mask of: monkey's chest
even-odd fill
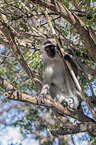
[[[52,75],[51,82],[52,83],[60,90],[64,92],[66,92],[67,91],[68,93],[67,80],[66,79],[66,75],[63,73],[58,71],[56,74],[55,73],[53,77]]]

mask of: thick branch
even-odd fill
[[[65,114],[66,115],[76,119],[82,122],[93,122],[93,123],[96,121],[83,114],[83,112],[79,111],[75,111],[71,109],[67,108],[65,108],[60,104],[56,102],[52,101],[52,99],[49,99],[48,94],[47,97],[48,97],[46,100],[46,98],[41,101],[43,102],[39,102],[39,104],[38,103],[38,99],[35,97],[28,95],[27,95],[23,93],[22,94],[17,90],[12,85],[6,81],[1,77],[0,78],[0,86],[8,92],[9,93],[5,93],[5,97],[9,99],[20,101],[29,103],[31,104],[44,106],[50,108],[54,109],[54,110],[63,115]]]
[[[59,2],[58,5],[60,6],[60,10],[58,7],[59,6],[54,6],[48,3],[46,3],[42,0],[29,0],[35,3],[36,4],[38,4],[42,7],[47,8],[53,11],[57,14],[58,14],[64,18],[65,19],[76,28],[79,33],[84,41],[89,52],[89,53],[95,62],[96,62],[96,46],[93,39],[91,37],[88,30],[85,26],[83,22],[77,17],[79,16],[77,16],[73,13],[72,13],[63,5],[61,5],[63,4]]]
[[[92,133],[96,138],[96,123],[90,123],[86,122],[84,123],[80,123],[76,125],[70,125],[70,123],[67,124],[62,127],[51,130],[52,135],[56,136],[61,135],[76,134],[74,133],[88,132],[90,135],[91,131]]]

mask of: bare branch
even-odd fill
[[[52,135],[56,136],[61,135],[65,135],[78,133],[83,132],[88,132],[90,134],[91,131],[95,138],[96,136],[96,123],[92,123],[84,122],[86,123],[81,123],[74,125],[73,125],[69,123],[59,128],[57,128],[53,130],[51,130]]]

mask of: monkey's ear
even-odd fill
[[[63,99],[61,103],[62,106],[64,107],[68,107],[68,102]]]

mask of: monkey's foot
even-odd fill
[[[68,106],[68,102],[64,100],[62,100],[61,104],[63,107],[67,107]]]
[[[41,95],[36,96],[37,104],[39,105],[43,102],[44,98],[44,96],[40,94]]]

